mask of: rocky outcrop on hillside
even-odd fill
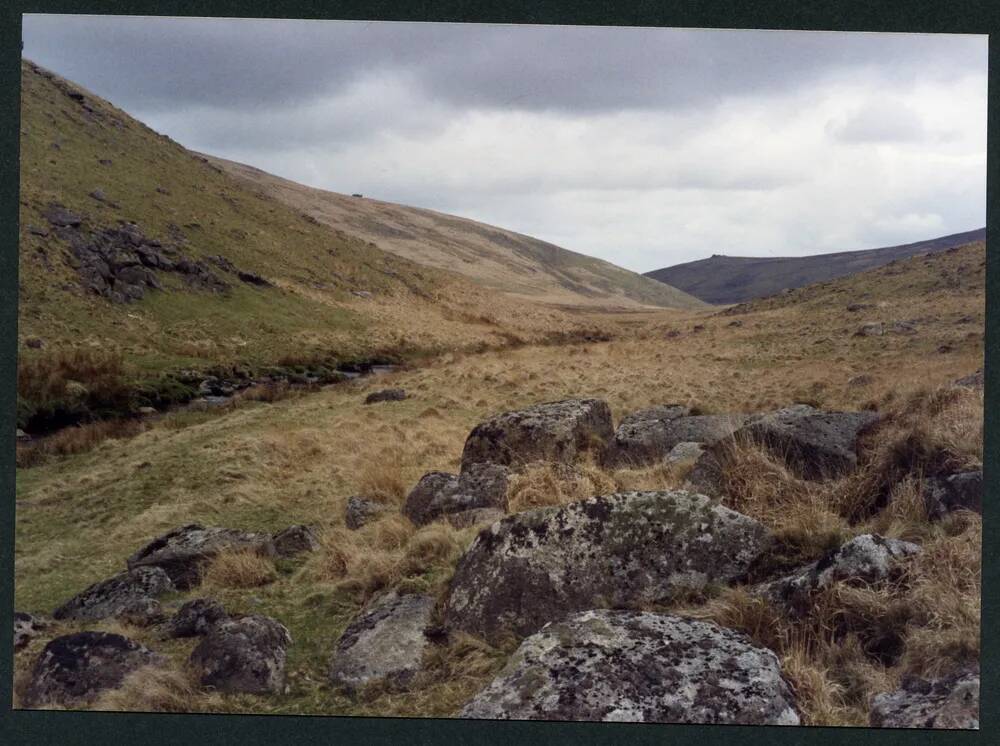
[[[876,695],[872,703],[870,723],[873,727],[936,729],[979,729],[980,689],[980,673],[978,667],[965,669],[941,678],[930,680],[913,677],[906,678],[898,691]]]
[[[570,612],[599,607],[623,607],[667,601],[683,592],[701,589],[709,583],[729,583],[743,574],[767,546],[768,532],[757,522],[698,495],[682,492],[626,492],[588,499],[559,508],[544,508],[513,515],[483,530],[458,563],[444,607],[445,625],[492,640],[508,631],[524,636]]]
[[[659,407],[648,410],[644,410],[626,417],[615,431],[614,437],[603,455],[603,464],[613,467],[652,465],[666,460],[675,447],[683,443],[695,443],[711,445],[733,434],[748,418],[744,414],[699,415],[691,416],[684,413],[686,408],[672,407]]]
[[[208,629],[191,655],[190,662],[199,677],[201,684],[223,692],[244,693],[277,693],[283,691],[285,678],[286,650],[292,639],[286,627],[270,617],[252,615],[219,621]]]
[[[464,707],[459,716],[468,718],[772,725],[798,725],[800,721],[791,690],[782,676],[777,656],[771,651],[752,645],[745,636],[712,624],[646,612],[595,610],[580,612],[545,627],[523,642],[499,676]]]
[[[174,590],[174,584],[162,568],[150,566],[140,566],[94,584],[52,612],[55,619],[96,620],[112,617],[122,618],[132,623],[147,624],[158,620],[161,614],[157,597]]]

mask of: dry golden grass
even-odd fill
[[[202,584],[209,589],[239,589],[254,588],[269,584],[277,578],[274,563],[270,558],[251,550],[241,549],[222,550],[212,558],[202,572]]]
[[[222,708],[222,698],[219,694],[201,689],[192,671],[150,666],[146,666],[129,674],[119,687],[105,692],[91,705],[90,709],[102,711],[162,712],[169,713],[200,713],[217,711]]]
[[[16,445],[16,464],[19,469],[39,465],[51,457],[72,455],[89,451],[107,440],[128,440],[147,430],[148,424],[138,419],[114,419],[85,424],[62,429],[44,438]]]

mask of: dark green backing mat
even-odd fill
[[[14,0],[4,14],[0,40],[0,165],[0,414],[0,430],[7,444],[14,430],[16,338],[20,15],[25,12],[364,19],[608,25],[980,33],[990,33],[989,76],[988,233],[996,236],[997,121],[1000,2],[987,0],[834,1],[784,0],[627,2],[623,0],[580,0],[464,2],[425,0],[322,2],[299,0],[214,0],[188,1],[116,0],[68,2]],[[998,644],[998,524],[1000,509],[988,498],[984,505],[983,631],[981,731],[977,732],[896,731],[853,728],[779,728],[773,727],[555,723],[368,718],[136,714],[11,711],[12,624],[0,621],[0,744],[159,743],[222,744],[360,743],[608,744],[706,741],[717,744],[777,743],[800,744],[896,744],[926,742],[965,744],[999,742],[998,723],[1000,648]],[[995,250],[987,252],[986,409],[985,473],[988,496],[997,495],[1000,472],[994,466],[998,451],[997,372],[995,357],[1000,331],[998,301],[1000,258]],[[0,532],[0,619],[11,619],[13,598],[14,449],[7,445],[0,454]]]

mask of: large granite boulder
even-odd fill
[[[819,479],[840,476],[857,466],[857,449],[859,438],[880,419],[878,413],[870,411],[848,412],[831,412],[818,410],[808,405],[800,404],[751,418],[734,434],[734,438],[759,443],[786,462],[797,475],[805,479]]]
[[[431,472],[423,476],[407,496],[402,511],[415,525],[424,525],[441,516],[481,508],[495,508],[506,512],[508,505],[507,491],[510,472],[506,466],[490,463],[473,463],[457,475],[440,472]]]
[[[330,663],[330,679],[333,685],[352,693],[364,685],[375,682],[383,682],[394,688],[404,688],[420,668],[424,653],[430,644],[423,632],[430,624],[435,601],[432,597],[412,594],[401,595],[391,592],[369,605],[345,630],[338,641]]]
[[[277,693],[283,691],[285,676],[286,650],[291,641],[289,630],[273,618],[255,615],[222,620],[210,627],[190,656],[190,661],[202,684],[223,692],[262,693]]]
[[[923,495],[925,507],[928,516],[933,519],[938,519],[953,511],[960,510],[970,510],[981,514],[983,497],[983,473],[981,469],[926,479],[923,484]]]
[[[980,689],[980,672],[978,667],[968,668],[935,680],[926,680],[914,677],[905,679],[901,688],[893,692],[880,694],[873,698],[869,723],[874,727],[934,729],[979,729]]]
[[[200,583],[202,566],[221,551],[245,549],[273,557],[276,553],[271,535],[226,528],[206,527],[196,524],[191,524],[172,531],[156,539],[127,559],[129,569],[146,566],[162,567],[178,589],[188,589]]]
[[[53,611],[54,619],[95,620],[112,617],[123,618],[133,622],[153,622],[160,616],[159,603],[156,598],[175,589],[172,581],[163,569],[153,566],[140,566],[94,584]]]
[[[612,441],[603,456],[603,463],[610,467],[645,466],[663,462],[668,459],[674,448],[683,443],[696,443],[710,445],[733,434],[747,419],[747,415],[737,414],[683,416],[656,416],[661,407],[630,415],[616,430]]]
[[[767,725],[798,725],[800,721],[791,690],[782,677],[778,658],[772,651],[754,646],[744,635],[713,624],[650,612],[588,610],[548,625],[522,643],[498,677],[464,707],[459,716],[469,718]]]
[[[486,462],[515,467],[535,461],[572,462],[587,452],[601,453],[613,434],[611,415],[607,402],[596,399],[572,399],[536,405],[523,410],[501,413],[477,425],[468,436],[462,453],[462,472],[466,471],[471,464]]]
[[[852,539],[815,562],[779,579],[755,587],[753,592],[796,612],[807,610],[812,594],[839,582],[859,582],[870,584],[887,579],[901,560],[919,553],[921,549],[918,545],[896,539],[886,538],[873,534],[863,534]]]
[[[86,631],[58,637],[47,644],[34,664],[22,701],[25,707],[32,708],[56,705],[66,707],[82,706],[92,702],[103,692],[119,687],[127,675],[147,665],[162,665],[166,659],[135,642],[118,634],[92,631]]]
[[[197,598],[184,603],[173,617],[168,620],[161,628],[161,636],[166,639],[194,637],[204,635],[216,624],[228,618],[228,614],[220,602],[207,598]]]
[[[676,404],[669,404],[665,405],[658,405],[627,414],[620,422],[618,426],[634,424],[638,422],[653,421],[665,421],[690,416],[691,412],[690,408],[684,405]]]
[[[525,636],[572,611],[604,607],[624,607],[666,601],[684,592],[703,588],[709,583],[727,583],[743,575],[768,545],[769,535],[764,526],[701,495],[679,491],[625,492],[588,499],[559,507],[543,508],[512,515],[482,530],[457,565],[444,607],[446,626],[489,639],[499,638],[505,630]]]
[[[34,615],[23,612],[14,611],[13,634],[13,645],[15,651],[23,649],[34,639],[38,637],[48,628],[49,624],[47,621]]]

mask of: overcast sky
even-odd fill
[[[440,210],[516,230],[641,272],[712,255],[798,255],[904,243],[984,226],[988,40],[983,36],[697,30],[33,15],[24,17],[24,56],[90,89],[186,147],[243,162],[309,185]]]

